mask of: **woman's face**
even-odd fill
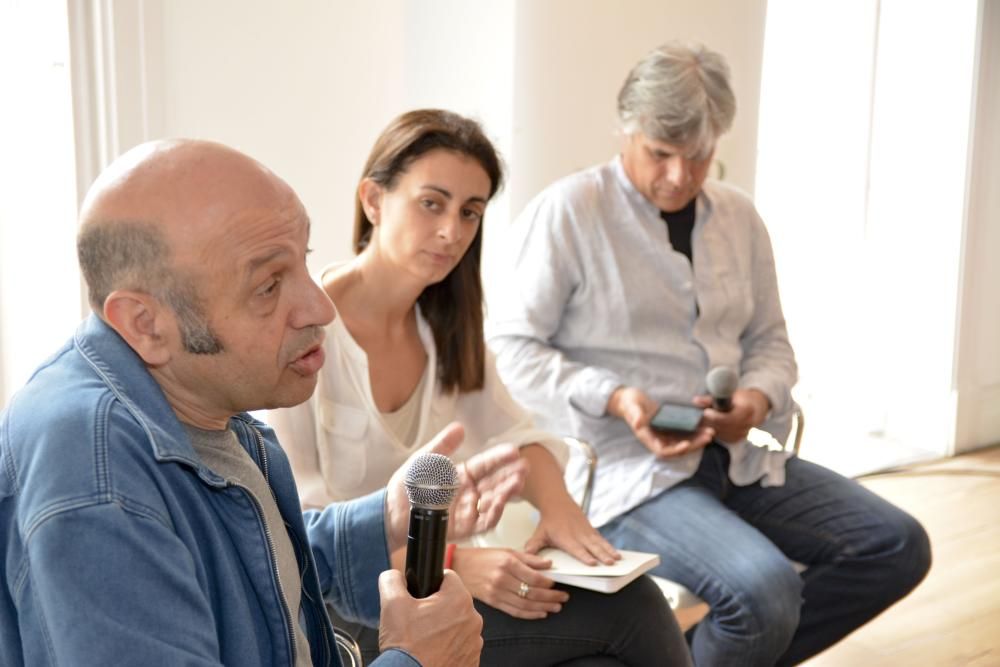
[[[373,237],[380,255],[418,278],[426,285],[441,281],[451,272],[467,251],[477,232],[490,195],[491,180],[478,161],[466,155],[443,149],[435,149],[414,160],[398,178],[393,190],[387,190],[370,181],[363,181],[360,194],[369,218],[374,224]]]

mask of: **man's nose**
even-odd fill
[[[325,326],[335,319],[335,311],[333,303],[322,287],[315,283],[311,278],[307,277],[307,285],[303,288],[299,306],[296,311],[293,323],[294,328],[299,329],[314,326]]]
[[[666,167],[665,177],[668,182],[675,187],[683,187],[689,183],[691,175],[691,166],[689,160],[681,156],[676,155],[667,160]]]

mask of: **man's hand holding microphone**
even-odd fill
[[[462,427],[455,422],[440,432],[431,442],[416,452],[393,476],[388,485],[386,500],[386,537],[390,554],[407,545],[407,575],[395,569],[384,571],[378,580],[382,607],[379,629],[379,650],[398,648],[411,654],[425,667],[478,665],[482,644],[482,619],[473,607],[472,597],[452,570],[442,571],[440,564],[445,540],[460,539],[489,529],[496,525],[508,500],[523,488],[528,467],[515,446],[497,446],[472,457],[456,467],[446,457],[458,449],[464,435]]]
[[[694,405],[704,409],[702,420],[705,425],[715,429],[717,440],[727,443],[736,443],[745,439],[750,429],[760,425],[765,419],[771,408],[769,399],[758,389],[738,389],[739,378],[734,370],[725,366],[719,366],[710,370],[706,378],[706,384],[709,394],[694,397]]]

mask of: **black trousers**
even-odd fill
[[[685,640],[659,588],[648,577],[641,577],[616,593],[611,595],[573,587],[562,587],[570,593],[570,599],[560,612],[538,620],[518,619],[476,600],[474,605],[484,620],[481,667],[551,667],[557,665],[568,667],[615,667],[690,666],[691,660]],[[328,606],[334,624],[358,639],[366,665],[378,656],[378,630],[342,620]]]

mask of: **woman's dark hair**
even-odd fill
[[[474,239],[458,264],[441,282],[426,287],[417,301],[433,332],[438,360],[437,375],[443,391],[472,392],[483,387],[485,371],[485,345],[483,329],[483,293],[480,270],[483,224],[481,220]],[[503,168],[497,152],[477,122],[446,110],[424,109],[407,112],[393,120],[377,139],[363,170],[362,179],[370,179],[389,191],[395,187],[399,178],[416,159],[433,150],[444,149],[473,158],[481,165],[491,181],[490,199],[503,184]],[[358,254],[369,244],[373,228],[358,197],[355,203],[354,250]]]

